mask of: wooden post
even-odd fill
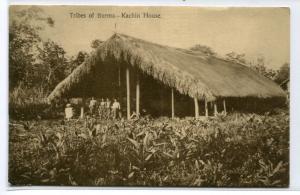
[[[140,114],[140,83],[139,78],[139,74],[137,71],[136,76],[136,114],[138,118]]]
[[[195,118],[199,118],[199,110],[198,99],[196,98],[194,98],[195,110]]]
[[[84,117],[84,109],[83,104],[81,108],[80,118],[83,119]]]
[[[85,100],[83,97],[82,99],[80,113],[80,118],[83,119],[84,117],[84,110]]]
[[[217,109],[217,105],[215,101],[214,104],[214,116],[216,116],[218,112]]]
[[[225,98],[223,101],[223,107],[225,115],[227,115],[226,105]]]
[[[131,116],[130,115],[131,111],[130,113],[130,72],[128,66],[126,69],[126,82],[127,98],[127,119],[129,120]]]
[[[122,99],[123,93],[123,89],[122,91],[121,85],[123,88],[124,84],[122,84],[122,73],[121,64],[119,64],[118,69],[118,94],[117,94],[119,99],[119,103]]]
[[[205,101],[205,116],[208,117],[208,104],[206,98]]]
[[[120,88],[121,84],[121,68],[119,64],[118,69],[118,85]]]
[[[173,120],[175,116],[174,103],[174,90],[172,87],[171,92],[171,106],[172,114],[171,112],[172,116],[171,114]]]

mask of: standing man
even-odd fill
[[[105,102],[103,98],[101,98],[100,106],[103,107],[105,107]]]
[[[93,115],[96,107],[97,102],[94,98],[93,96],[92,99],[90,101],[89,107],[91,115]]]
[[[120,110],[121,109],[120,104],[117,100],[118,99],[114,99],[114,101],[112,105],[113,117],[113,119],[116,119]]]
[[[105,115],[105,104],[106,104],[103,98],[101,98],[101,100],[100,105],[98,109],[99,113],[99,117],[102,119],[104,119]]]
[[[111,102],[109,98],[106,98],[105,106],[106,108],[106,114],[105,112],[106,116],[106,119],[109,119],[111,115],[111,109],[110,111],[111,107]]]

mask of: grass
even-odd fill
[[[274,115],[239,114],[232,114],[228,116],[219,116],[215,118],[199,120],[191,119],[179,119],[173,120],[166,118],[151,119],[146,118],[130,121],[103,121],[93,118],[78,121],[50,120],[40,120],[22,121],[11,120],[9,140],[9,182],[13,185],[42,185],[85,186],[172,186],[247,187],[288,187],[289,183],[289,116],[285,111],[281,111]]]

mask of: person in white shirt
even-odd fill
[[[105,106],[105,102],[103,98],[102,97],[100,104],[101,107],[104,107]]]
[[[118,99],[114,99],[114,101],[112,105],[113,117],[115,119],[116,119],[121,108],[120,103],[116,100]]]
[[[105,101],[106,108],[110,108],[111,102],[109,98],[106,98],[106,103]]]
[[[71,105],[72,104],[67,104],[65,110],[65,117],[68,121],[72,118],[74,114],[73,109]]]
[[[92,99],[91,98],[89,106],[91,114],[93,114],[95,110],[97,102],[94,98],[93,96]]]

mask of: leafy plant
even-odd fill
[[[64,121],[53,120],[49,121],[44,120],[34,121],[11,121],[10,131],[9,160],[9,181],[15,185],[53,185],[124,186],[207,186],[212,187],[216,186],[237,187],[288,187],[289,177],[289,114],[283,111],[275,115],[233,114],[225,116],[221,115],[213,119],[202,120],[188,119],[171,120],[167,118],[150,119],[144,118],[128,121],[118,121],[102,120],[90,117],[84,120]]]

